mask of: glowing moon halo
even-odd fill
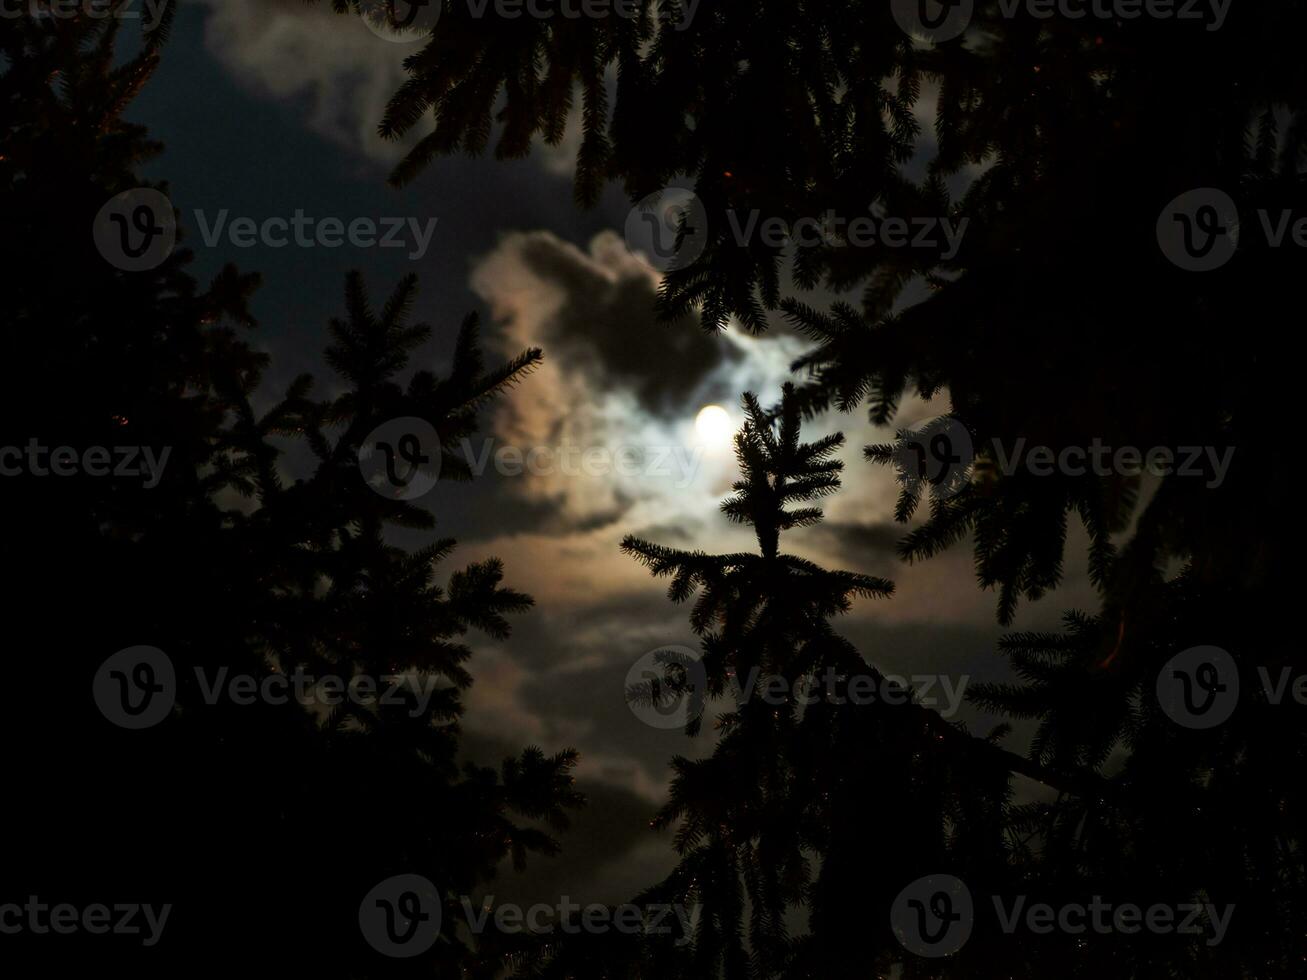
[[[729,444],[734,434],[735,426],[728,412],[719,405],[712,404],[704,407],[699,411],[694,423],[696,435],[701,442],[709,445],[720,446]]]

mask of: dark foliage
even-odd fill
[[[254,326],[247,302],[259,279],[228,267],[206,288],[188,276],[185,248],[148,273],[121,273],[95,252],[89,228],[110,196],[142,184],[135,169],[160,148],[120,115],[157,65],[159,32],[134,57],[114,59],[115,20],[4,18],[0,28],[7,69],[0,76],[0,191],[4,233],[2,445],[169,447],[159,485],[146,489],[135,476],[4,476],[8,705],[3,900],[171,903],[175,909],[159,947],[143,950],[139,937],[3,937],[4,975],[74,975],[115,963],[134,976],[330,975],[344,977],[447,974],[477,961],[451,925],[428,957],[386,961],[365,945],[357,927],[359,901],[389,874],[418,872],[438,884],[450,912],[507,861],[558,850],[551,835],[582,800],[571,784],[575,753],[528,749],[495,770],[459,761],[461,694],[471,683],[466,635],[473,629],[501,640],[532,599],[505,586],[497,559],[444,572],[455,541],[436,537],[412,552],[388,543],[388,527],[432,528],[431,511],[372,491],[356,461],[363,438],[379,423],[400,415],[425,418],[449,443],[475,430],[477,407],[518,381],[542,356],[533,349],[500,368],[484,366],[473,319],[464,322],[448,374],[409,369],[409,354],[430,332],[408,318],[417,284],[410,276],[375,310],[358,275],[345,283],[345,317],[331,324],[327,359],[344,386],[338,397],[318,396],[308,375],[271,401],[261,380],[268,361],[244,339]],[[290,674],[300,668],[313,677],[414,676],[438,689],[432,698],[319,705],[207,702],[198,676]],[[92,677],[107,655],[141,643],[163,649],[178,670],[177,708],[162,724],[143,732],[115,728],[91,701]]]

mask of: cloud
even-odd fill
[[[694,316],[669,323],[659,320],[654,310],[658,283],[657,273],[641,258],[633,255],[615,233],[603,232],[593,238],[585,252],[546,230],[506,235],[499,247],[479,264],[472,278],[473,288],[490,303],[497,316],[512,321],[515,339],[535,338],[571,371],[582,370],[600,387],[624,386],[646,412],[666,416],[685,412],[685,402],[721,364],[741,360],[741,351],[701,331]]]
[[[703,754],[712,746],[711,734],[692,739],[649,729],[631,712],[624,699],[625,672],[644,652],[670,643],[698,647],[686,620],[688,609],[668,602],[663,584],[617,551],[628,530],[664,544],[715,552],[754,551],[752,530],[727,523],[717,509],[736,473],[733,456],[703,455],[686,486],[644,475],[628,480],[617,474],[485,474],[490,500],[510,496],[503,509],[528,504],[533,517],[476,540],[467,560],[494,554],[504,559],[511,584],[533,594],[540,605],[517,624],[512,640],[473,666],[479,681],[468,695],[468,730],[557,749],[568,744],[581,750],[580,777],[651,802],[664,798],[669,756]],[[661,325],[651,312],[659,276],[609,231],[578,247],[545,230],[509,234],[472,266],[471,285],[489,306],[498,341],[509,349],[541,345],[547,354],[544,366],[502,403],[492,423],[496,440],[509,445],[692,446],[694,412],[707,401],[727,405],[739,422],[738,393],[753,389],[767,405],[775,402],[803,341],[782,331],[761,340],[735,331],[708,338],[694,322]],[[895,543],[909,529],[891,520],[898,489],[892,472],[862,459],[862,446],[894,439],[894,427],[873,427],[860,412],[845,416],[830,413],[804,426],[806,441],[840,428],[846,432],[844,491],[824,503],[829,523],[787,535],[785,549],[831,568],[849,568],[894,578],[900,591],[893,599],[861,602],[835,625],[883,668],[899,670],[970,669],[977,662],[1002,666],[994,654],[994,596],[976,590],[970,552],[964,544],[928,563],[907,567],[896,560]],[[948,411],[946,398],[930,403],[908,397],[901,419],[926,418]]]
[[[210,0],[205,30],[205,46],[237,80],[255,90],[306,107],[305,126],[359,152],[385,163],[395,162],[404,150],[400,144],[383,141],[375,132],[387,102],[404,77],[401,62],[408,45],[392,44],[377,37],[356,18],[334,14],[326,3],[308,4],[294,0]]]
[[[729,397],[738,390],[738,373],[751,356],[735,339],[705,336],[694,322],[660,323],[654,312],[658,274],[610,231],[594,236],[585,251],[546,230],[505,234],[496,248],[473,264],[471,286],[489,305],[494,324],[508,350],[537,345],[545,350],[544,366],[498,407],[493,426],[496,439],[535,457],[539,464],[511,484],[513,492],[527,499],[552,501],[572,530],[600,529],[627,520],[651,525],[713,507],[713,497],[728,486],[733,461],[728,444],[704,445],[693,432],[693,416],[704,403]]]
[[[514,624],[513,636],[508,644],[478,646],[473,663],[475,681],[465,696],[464,728],[478,739],[493,738],[510,745],[538,744],[553,752],[567,745],[580,750],[578,776],[620,787],[656,805],[664,798],[667,761],[674,752],[690,755],[707,744],[707,735],[691,740],[680,733],[649,729],[630,709],[624,697],[628,671],[647,651],[671,644],[698,646],[686,620],[686,610],[669,603],[660,588],[646,577],[640,592],[628,591],[583,602],[574,592],[571,603],[544,603]]]
[[[429,130],[432,121],[420,123],[408,140],[384,141],[376,132],[388,101],[407,77],[402,61],[420,49],[420,43],[396,43],[379,38],[355,15],[335,14],[326,1],[311,4],[298,0],[207,0],[209,12],[205,27],[205,43],[210,52],[239,82],[279,100],[306,107],[306,127],[361,155],[389,167],[398,161],[409,146]],[[571,177],[581,139],[580,116],[573,115],[558,146],[536,145],[531,152],[539,167],[550,175]]]
[[[908,527],[891,521],[861,522],[826,521],[815,527],[824,543],[852,562],[852,567],[879,566],[897,562],[897,545],[907,532]]]

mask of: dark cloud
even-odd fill
[[[677,546],[693,546],[699,539],[703,527],[698,521],[687,520],[677,524],[661,523],[647,526],[630,532],[637,538],[661,544]]]
[[[578,601],[569,608],[538,608],[516,622],[512,639],[514,656],[538,670],[546,670],[587,658],[597,658],[628,664],[659,643],[685,642],[687,610],[670,604],[661,585],[651,580],[646,591],[635,595],[621,593],[585,602]],[[615,689],[620,691],[620,675]]]
[[[631,497],[614,490],[614,503],[604,510],[577,515],[570,514],[567,498],[561,494],[531,496],[513,492],[504,479],[496,480],[493,473],[458,487],[458,519],[450,523],[457,528],[459,540],[467,543],[524,533],[538,534],[562,538],[573,533],[586,533],[614,525],[627,513],[632,503]],[[445,499],[453,500],[455,493],[448,493]]]
[[[858,570],[875,569],[878,574],[885,574],[886,567],[899,563],[897,551],[898,542],[910,531],[910,526],[891,521],[869,522],[826,521],[802,532],[807,540],[833,552],[844,566]]]
[[[722,363],[740,361],[743,354],[720,339],[704,334],[693,316],[670,322],[660,321],[655,313],[656,283],[643,263],[612,261],[612,255],[602,251],[592,258],[548,232],[534,232],[520,236],[519,254],[525,270],[562,291],[561,305],[543,326],[548,333],[540,340],[556,357],[598,373],[608,384],[628,387],[647,411],[666,417],[684,415],[686,401]]]

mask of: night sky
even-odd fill
[[[507,356],[531,345],[544,348],[546,364],[482,418],[492,453],[504,447],[633,450],[667,461],[656,473],[500,473],[492,463],[472,484],[440,483],[425,500],[438,517],[436,533],[459,538],[451,569],[494,554],[506,563],[505,583],[536,598],[506,643],[475,636],[465,726],[469,756],[489,765],[525,744],[580,750],[579,781],[592,802],[564,837],[562,858],[536,860],[524,877],[506,871],[492,888],[502,902],[566,896],[582,902],[621,902],[658,880],[674,863],[670,837],[647,826],[664,794],[669,756],[707,754],[713,737],[710,725],[696,738],[646,727],[624,703],[625,672],[642,654],[665,643],[697,647],[685,610],[617,546],[628,532],[669,545],[716,551],[753,550],[752,532],[729,525],[716,509],[736,470],[727,441],[697,433],[694,418],[705,405],[722,404],[737,424],[742,390],[774,403],[803,342],[778,321],[761,339],[734,330],[708,338],[695,322],[660,323],[652,310],[659,275],[621,237],[630,204],[615,186],[588,212],[573,205],[568,145],[516,161],[442,157],[402,191],[384,181],[400,150],[373,135],[385,102],[403,77],[401,61],[414,47],[380,40],[360,22],[296,0],[224,0],[182,7],[161,68],[128,113],[167,148],[144,174],[167,180],[201,282],[229,261],[264,278],[252,308],[261,325],[253,344],[274,355],[263,393],[265,407],[301,371],[333,384],[320,358],[328,318],[341,313],[344,273],[360,268],[378,303],[410,271],[420,276],[421,294],[414,318],[434,325],[435,340],[414,362],[442,369],[463,315],[478,310],[491,348]],[[898,592],[889,600],[861,601],[840,626],[873,664],[889,673],[951,672],[977,681],[1002,679],[1007,669],[996,651],[995,595],[977,589],[967,543],[919,568],[895,560],[894,474],[862,460],[862,446],[893,439],[859,415],[826,417],[804,431],[807,439],[838,428],[846,434],[844,491],[826,501],[826,523],[787,535],[785,548],[827,565],[893,578]],[[263,219],[276,216],[437,219],[429,249],[419,259],[394,249],[205,246],[194,213]],[[1073,529],[1066,579],[1053,600],[1021,607],[1014,629],[1050,628],[1067,607],[1093,608],[1080,539]],[[947,412],[947,401],[906,403],[900,425]],[[982,734],[994,721],[961,713]],[[801,295],[819,308],[830,294]]]

